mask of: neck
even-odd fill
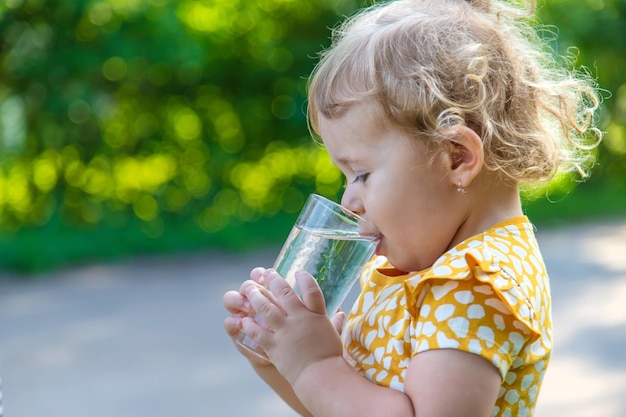
[[[497,224],[509,219],[523,215],[518,187],[516,186],[506,186],[501,184],[497,186],[492,185],[487,185],[473,184],[466,194],[459,196],[464,199],[463,204],[465,208],[465,216],[452,240],[448,250],[465,240],[471,237],[484,232]]]

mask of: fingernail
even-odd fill
[[[266,277],[273,279],[278,278],[280,275],[273,269],[269,270],[268,269],[268,274],[266,274]]]
[[[249,297],[252,295],[253,291],[256,291],[256,286],[254,285],[248,285],[250,286],[246,287],[245,292],[246,296]]]

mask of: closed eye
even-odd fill
[[[366,182],[368,177],[369,177],[369,173],[364,173],[366,174],[357,175],[353,181],[353,183],[362,183]]]

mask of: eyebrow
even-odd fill
[[[342,157],[338,158],[333,160],[333,161],[335,164],[336,165],[342,164],[346,165],[350,163],[350,159],[346,157]]]
[[[348,157],[350,156],[342,156],[338,158],[333,160],[333,162],[337,165],[341,164],[346,165],[348,165],[359,162],[363,159]]]
[[[345,169],[351,169],[352,164],[352,160],[349,158],[345,157],[341,157],[336,159],[332,159],[333,164],[338,168],[343,171]]]

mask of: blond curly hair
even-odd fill
[[[545,182],[561,171],[577,170],[585,177],[592,157],[590,151],[603,136],[595,125],[595,114],[600,101],[596,84],[587,73],[568,69],[556,57],[529,19],[534,11],[534,1],[525,8],[495,0],[397,0],[367,7],[333,30],[332,46],[320,54],[320,60],[309,79],[308,106],[309,125],[315,137],[318,133],[319,114],[329,119],[340,117],[352,103],[367,100],[376,102],[391,123],[436,143],[454,140],[455,127],[463,125],[472,129],[482,138],[485,152],[485,167],[501,176],[503,180],[526,185]]]

